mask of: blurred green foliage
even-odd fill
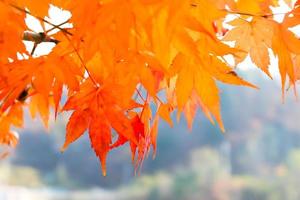
[[[230,166],[225,166],[219,152],[209,148],[201,148],[193,152],[188,164],[183,168],[179,168],[171,173],[166,171],[157,173],[152,176],[144,176],[139,178],[130,185],[125,187],[120,190],[123,194],[124,199],[153,199],[196,200],[200,199],[211,200],[281,200],[285,199],[292,200],[300,200],[300,192],[299,188],[300,182],[299,178],[300,168],[300,149],[295,150],[290,152],[286,161],[269,169],[268,175],[263,176],[247,175],[232,175],[229,170]]]

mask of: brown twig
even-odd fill
[[[62,22],[62,23],[57,25],[57,27],[55,26],[54,26],[45,32],[46,33],[48,33],[56,29],[59,29],[57,28],[62,26],[68,23],[70,21],[68,20],[64,22]],[[63,30],[65,30],[64,28]]]
[[[52,26],[53,26],[54,29],[58,29],[66,34],[70,35],[72,36],[73,34],[66,30],[60,27],[60,25],[56,25],[41,17],[34,15],[30,12],[20,7],[13,4],[8,4],[12,7],[18,10],[34,17]]]
[[[73,34],[66,30],[60,27],[62,25],[68,22],[63,22],[62,24],[56,25],[52,23],[45,19],[38,16],[33,15],[33,14],[26,10],[13,4],[11,4],[9,5],[16,9],[32,16],[52,26],[54,26],[49,30],[59,29],[64,35],[70,43],[71,44],[79,59],[81,63],[85,69],[88,74],[89,77],[95,86],[96,87],[98,88],[99,87],[97,83],[93,77],[88,69],[79,53],[76,49],[72,42],[68,36],[69,35],[73,36]]]

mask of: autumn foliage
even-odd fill
[[[270,8],[278,6],[278,0],[109,0],[0,0],[0,144],[15,147],[19,136],[11,129],[23,126],[23,110],[28,108],[33,118],[39,115],[47,128],[50,114],[55,116],[67,111],[71,114],[66,127],[66,138],[63,151],[87,131],[90,137],[91,145],[101,162],[104,176],[106,172],[106,158],[109,151],[129,142],[132,153],[132,158],[136,168],[140,165],[152,146],[155,153],[158,123],[161,118],[173,126],[171,115],[176,110],[177,118],[184,114],[190,128],[198,107],[212,123],[216,121],[224,132],[220,108],[220,100],[217,82],[243,86],[256,87],[238,76],[235,67],[249,56],[254,64],[269,76],[270,53],[278,57],[278,65],[282,81],[282,90],[283,96],[287,87],[292,88],[300,77],[300,41],[290,28],[300,24],[300,1],[284,1],[290,8],[290,12],[280,14],[285,18],[279,22],[274,19],[277,14]],[[46,19],[50,4],[71,12],[71,19],[61,24],[53,24]],[[27,28],[24,20],[27,15],[31,15],[52,28],[41,33],[34,33]],[[57,44],[48,56],[33,56],[36,46],[44,42],[51,42]],[[31,52],[26,52],[23,40],[29,40],[35,44]],[[233,57],[235,62],[233,66],[226,61],[228,56]],[[72,28],[62,28],[65,23],[72,24]]]

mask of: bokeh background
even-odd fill
[[[190,132],[183,117],[172,129],[163,121],[159,125],[158,147],[156,159],[152,159],[151,155],[147,158],[139,174],[134,174],[129,147],[125,146],[109,154],[108,161],[108,177],[102,177],[100,165],[98,160],[91,149],[87,135],[70,146],[66,152],[62,154],[60,150],[64,140],[66,116],[61,116],[56,123],[51,125],[49,131],[45,131],[39,120],[33,121],[28,118],[27,126],[20,131],[20,144],[11,154],[8,158],[0,161],[0,200],[7,200],[85,200],[99,199],[103,200],[126,199],[137,199],[154,200],[158,199],[211,200],[300,200],[300,125],[299,121],[300,113],[299,103],[292,90],[288,94],[283,104],[279,81],[267,79],[264,75],[257,70],[241,71],[242,76],[260,86],[260,90],[256,90],[242,87],[233,87],[220,84],[222,100],[222,112],[227,131],[223,134],[206,119],[199,111],[193,128]]]

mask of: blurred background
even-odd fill
[[[215,127],[198,111],[193,130],[189,132],[184,117],[172,129],[162,120],[159,129],[157,157],[153,160],[151,155],[146,159],[140,174],[134,174],[129,147],[125,146],[109,154],[108,161],[108,177],[102,177],[100,165],[98,160],[91,149],[87,136],[80,139],[69,147],[64,154],[60,153],[60,148],[64,142],[65,126],[67,116],[62,116],[46,133],[40,122],[27,119],[27,126],[20,131],[20,143],[8,158],[0,161],[0,200],[87,200],[98,199],[109,200],[120,199],[155,200],[159,199],[186,200],[285,200],[300,200],[300,122],[300,109],[299,102],[290,90],[283,104],[279,81],[267,79],[263,74],[257,71],[250,70],[240,72],[242,76],[261,87],[260,90],[229,86],[220,84],[222,100],[222,113],[227,131],[223,134]]]

